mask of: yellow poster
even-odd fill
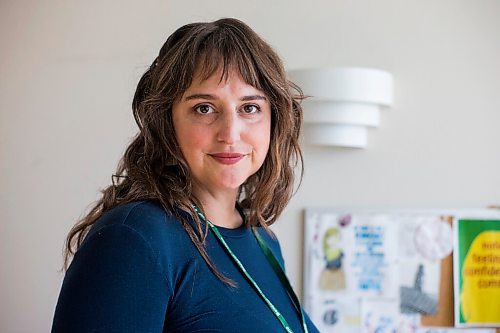
[[[460,219],[455,222],[455,248],[454,261],[455,291],[455,321],[457,326],[500,326],[500,220],[470,220]]]

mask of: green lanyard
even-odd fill
[[[248,281],[261,297],[281,323],[286,332],[293,333],[293,331],[283,316],[266,296],[245,268],[241,262],[228,245],[220,233],[217,227],[202,214],[198,207],[194,206],[194,209],[201,219],[207,222],[218,240],[223,246]],[[265,242],[255,228],[252,228],[253,233],[261,249],[285,288],[294,305],[296,311],[300,314],[302,327],[304,332],[308,333],[308,329],[306,325],[304,315],[299,301],[284,272],[276,258]]]

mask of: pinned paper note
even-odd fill
[[[420,224],[419,225],[415,232],[415,243],[417,249],[422,256],[430,260],[440,260],[447,256],[451,253],[453,246],[453,236],[451,226],[447,223],[443,221],[430,218],[428,220]]]

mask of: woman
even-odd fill
[[[140,80],[133,101],[133,112],[140,131],[126,151],[111,185],[103,191],[103,196],[86,217],[73,228],[68,236],[66,262],[73,253],[74,257],[66,273],[53,321],[52,332],[318,332],[310,320],[303,312],[281,269],[283,261],[278,242],[268,228],[279,216],[292,195],[295,165],[303,159],[298,141],[302,118],[300,90],[287,80],[282,63],[274,51],[243,22],[233,19],[222,19],[214,22],[188,24],[175,31],[167,40],[156,59]]]

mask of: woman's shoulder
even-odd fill
[[[180,244],[186,245],[189,238],[182,225],[178,219],[172,214],[166,211],[158,202],[151,200],[142,200],[127,203],[117,206],[105,212],[94,224],[86,238],[91,238],[96,234],[102,233],[105,229],[127,229],[131,232],[137,234],[155,250],[166,246],[174,248]]]
[[[167,213],[161,205],[155,201],[151,200],[141,200],[137,201],[133,201],[113,207],[105,212],[95,223],[92,228],[92,233],[102,228],[118,225],[122,225],[127,226],[138,231],[144,231],[149,228],[163,228],[167,224],[175,225],[178,224],[177,219],[171,214]]]

